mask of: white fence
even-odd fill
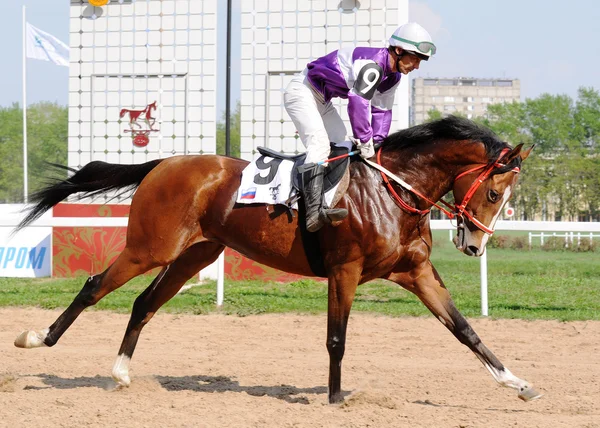
[[[573,232],[557,233],[555,232],[551,233],[547,233],[541,232],[538,234],[529,232],[528,236],[528,240],[529,248],[531,248],[533,244],[533,238],[540,238],[540,246],[544,246],[544,238],[563,238],[565,243],[565,247],[571,247],[575,246],[580,247],[582,239],[589,239],[591,243],[594,238],[598,239],[600,238],[600,234],[589,233]]]
[[[600,237],[600,222],[573,222],[497,221],[495,231],[561,232],[576,237],[577,233],[582,237],[592,234],[596,237]],[[29,227],[35,228],[42,227],[126,227],[128,223],[128,218],[122,217],[87,218],[79,217],[53,217],[47,215],[36,221]],[[211,266],[202,271],[201,276],[217,278],[217,305],[222,305],[224,294],[224,257],[223,252],[218,260]],[[480,258],[481,295],[481,312],[483,316],[488,316],[487,251]],[[23,216],[18,212],[24,207],[15,205],[14,213],[10,215],[5,215],[0,218],[0,228],[14,228]],[[455,228],[449,220],[431,220],[431,230],[454,230]],[[543,236],[555,236],[546,234]]]

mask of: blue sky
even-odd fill
[[[421,0],[410,2],[410,19],[419,22],[430,31],[438,47],[438,54],[412,75],[423,77],[504,77],[521,79],[522,99],[536,97],[543,93],[566,94],[575,99],[579,86],[590,86],[600,90],[600,3],[596,0],[578,0],[571,2],[532,0]],[[21,101],[21,12],[23,3],[27,6],[28,21],[35,26],[54,35],[68,44],[69,30],[69,0],[3,0],[0,27],[0,38],[4,57],[0,71],[0,107]],[[28,60],[28,103],[40,101],[56,101],[63,105],[68,103],[68,69],[44,61]],[[219,0],[219,39],[223,44],[218,50],[219,76],[225,76],[225,36],[226,0]],[[233,51],[232,76],[234,80],[232,95],[236,98],[239,91],[239,45],[234,42]],[[220,79],[218,90],[218,111],[224,110],[224,79]],[[239,28],[239,0],[234,0],[234,28]],[[239,39],[239,31],[233,35]]]

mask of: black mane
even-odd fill
[[[460,140],[479,141],[483,143],[490,161],[496,160],[502,149],[510,146],[506,143],[501,141],[494,132],[487,128],[479,125],[468,119],[455,116],[449,116],[444,118],[405,129],[389,135],[384,141],[385,146],[392,146],[399,149],[408,148],[412,146],[425,144],[440,140]]]

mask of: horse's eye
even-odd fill
[[[488,192],[488,198],[490,202],[494,203],[498,202],[499,198],[499,193],[492,189]]]

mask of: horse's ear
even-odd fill
[[[529,149],[522,150],[520,156],[522,161],[523,161],[528,157],[535,146],[535,144],[528,148]]]
[[[499,162],[504,164],[507,165],[518,156],[520,155],[521,151],[522,148],[524,144],[522,143],[518,145],[508,153],[501,159],[500,158]],[[528,152],[527,155],[529,154]]]

